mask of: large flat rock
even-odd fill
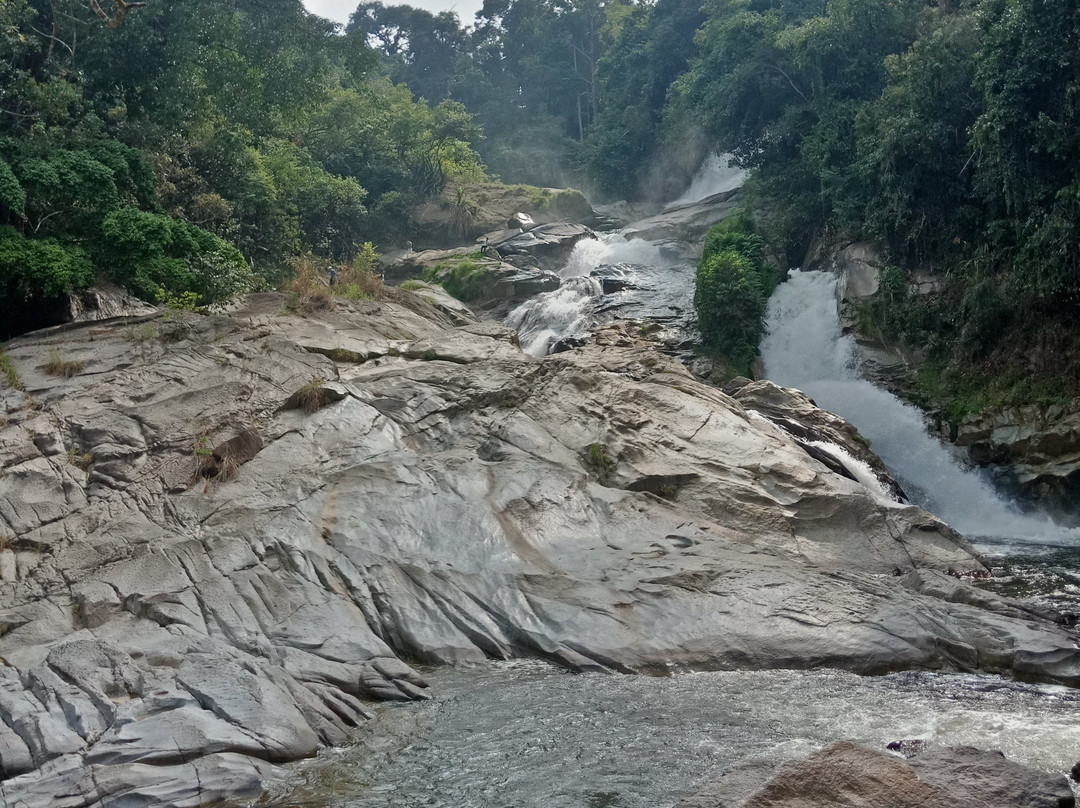
[[[425,683],[409,663],[449,663],[536,655],[573,668],[629,672],[831,666],[871,673],[907,668],[991,671],[1080,685],[1076,634],[1010,602],[976,593],[956,577],[987,573],[964,539],[923,510],[891,500],[815,457],[798,438],[614,327],[584,348],[538,360],[521,353],[514,332],[489,323],[453,326],[450,314],[398,290],[392,299],[339,304],[305,318],[287,311],[283,296],[256,295],[231,314],[26,336],[7,348],[27,391],[5,390],[6,420],[0,430],[0,658],[0,761],[7,804],[84,806],[119,792],[140,804],[189,804],[244,797],[279,763],[346,741],[373,699],[424,699]],[[55,379],[43,371],[51,350],[84,363],[79,375]],[[798,398],[795,417],[848,433]],[[759,389],[758,406],[778,411],[787,393]]]

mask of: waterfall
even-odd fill
[[[729,155],[719,155],[712,153],[705,159],[693,178],[689,187],[682,196],[670,203],[668,207],[696,202],[716,194],[733,190],[742,186],[746,177],[746,171],[733,165]]]
[[[602,290],[599,280],[588,276],[577,276],[565,280],[558,289],[537,296],[522,303],[507,316],[506,323],[518,332],[522,350],[533,356],[545,356],[550,352],[553,345],[561,339],[587,333],[591,326],[591,315],[595,300],[600,297]]]
[[[837,305],[836,276],[827,273],[793,271],[789,280],[779,286],[769,302],[766,335],[761,344],[766,377],[782,385],[801,389],[825,409],[841,415],[858,428],[913,500],[974,540],[989,539],[996,543],[1074,544],[1080,540],[1080,531],[1061,528],[1044,518],[1022,514],[1000,497],[979,473],[961,465],[947,447],[928,433],[923,412],[859,377],[854,340],[842,334]]]
[[[560,339],[583,336],[614,316],[602,317],[601,307],[610,313],[618,310],[621,319],[640,317],[664,318],[681,309],[685,300],[692,299],[693,267],[668,260],[658,246],[640,239],[628,239],[619,233],[593,239],[584,239],[576,244],[566,263],[558,273],[562,281],[561,288],[532,297],[507,314],[506,323],[517,331],[524,351],[535,356],[546,356]],[[609,267],[626,281],[628,290],[605,295],[601,281],[594,275],[600,267]],[[600,306],[602,300],[611,305]]]

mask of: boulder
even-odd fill
[[[510,216],[506,225],[508,229],[517,229],[523,232],[535,228],[537,223],[527,214],[521,212],[517,212]]]
[[[1002,482],[1016,494],[1035,503],[1062,523],[1074,526],[1080,525],[1080,514],[1076,506],[1080,492],[1080,399],[1063,403],[1000,408],[968,416],[955,427],[955,443],[966,450],[974,463],[999,469]]]
[[[542,267],[551,270],[559,269],[565,262],[576,243],[584,238],[597,238],[596,234],[589,228],[583,225],[568,223],[554,223],[539,226],[526,232],[522,232],[505,240],[489,244],[503,257],[519,254],[534,256]]]
[[[710,196],[696,202],[669,205],[661,212],[633,222],[621,232],[628,238],[640,238],[654,243],[671,242],[680,245],[693,245],[693,254],[689,256],[695,260],[700,258],[705,235],[710,228],[739,206],[741,198],[739,188]],[[676,247],[674,252],[682,252]]]
[[[68,294],[70,313],[69,322],[79,322],[103,320],[119,317],[134,317],[159,314],[159,310],[154,306],[133,296],[121,287],[108,283],[100,283],[93,287]]]
[[[1076,803],[1065,777],[1035,770],[1007,760],[998,752],[988,752],[968,747],[948,748],[922,744],[909,748],[904,757],[840,741],[805,760],[776,767],[771,761],[751,760],[735,766],[716,781],[678,802],[675,808],[1070,808]]]

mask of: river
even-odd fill
[[[1021,685],[986,676],[909,673],[872,678],[837,671],[688,673],[666,678],[568,673],[535,661],[427,671],[438,697],[421,705],[382,705],[375,720],[362,729],[355,746],[325,752],[314,762],[297,767],[300,781],[270,804],[374,808],[379,807],[506,808],[664,808],[744,756],[761,756],[777,761],[804,756],[841,738],[879,747],[896,739],[924,739],[947,745],[970,745],[1001,750],[1011,759],[1050,771],[1068,772],[1080,749],[1080,726],[1075,719],[1080,694],[1061,687]]]
[[[1080,756],[1079,692],[1062,687],[1026,685],[991,676],[921,673],[865,677],[838,671],[690,672],[667,677],[576,675],[537,661],[425,670],[436,698],[423,704],[382,704],[351,746],[323,752],[316,760],[293,765],[289,784],[258,804],[356,808],[409,807],[664,808],[746,755],[779,760],[802,757],[842,738],[878,747],[901,738],[1001,750],[1014,761],[1065,774]],[[803,388],[823,406],[847,417],[867,436],[911,497],[968,534],[994,561],[1000,574],[988,587],[1055,605],[1080,609],[1080,569],[1077,534],[1016,511],[926,432],[921,413],[859,378],[852,345],[840,332],[833,278],[817,273],[796,273],[776,291],[770,306],[769,333],[762,346],[767,375],[782,384]],[[653,245],[614,234],[579,246],[562,272],[563,288],[526,302],[509,316],[528,352],[543,356],[561,339],[579,336],[611,319],[648,319],[677,332],[692,325],[693,266]],[[605,265],[629,286],[605,295],[595,269]]]

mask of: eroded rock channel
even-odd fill
[[[514,331],[493,324],[458,324],[422,298],[396,291],[382,302],[346,302],[303,316],[287,311],[282,295],[255,295],[230,314],[135,323],[106,322],[15,339],[7,352],[26,390],[1,389],[5,422],[0,432],[0,633],[0,796],[7,805],[83,806],[129,799],[134,804],[193,805],[257,795],[277,764],[347,740],[373,700],[426,698],[426,684],[412,666],[529,656],[577,669],[622,672],[834,667],[868,674],[910,669],[984,671],[1074,686],[1080,684],[1076,634],[1047,615],[972,588],[961,579],[987,571],[966,540],[924,510],[894,501],[808,451],[805,434],[825,434],[855,456],[865,451],[848,431],[801,396],[758,382],[727,394],[705,385],[626,327],[611,326],[578,350],[538,359],[521,353]],[[44,367],[52,353],[80,366],[72,376],[49,376]]]

